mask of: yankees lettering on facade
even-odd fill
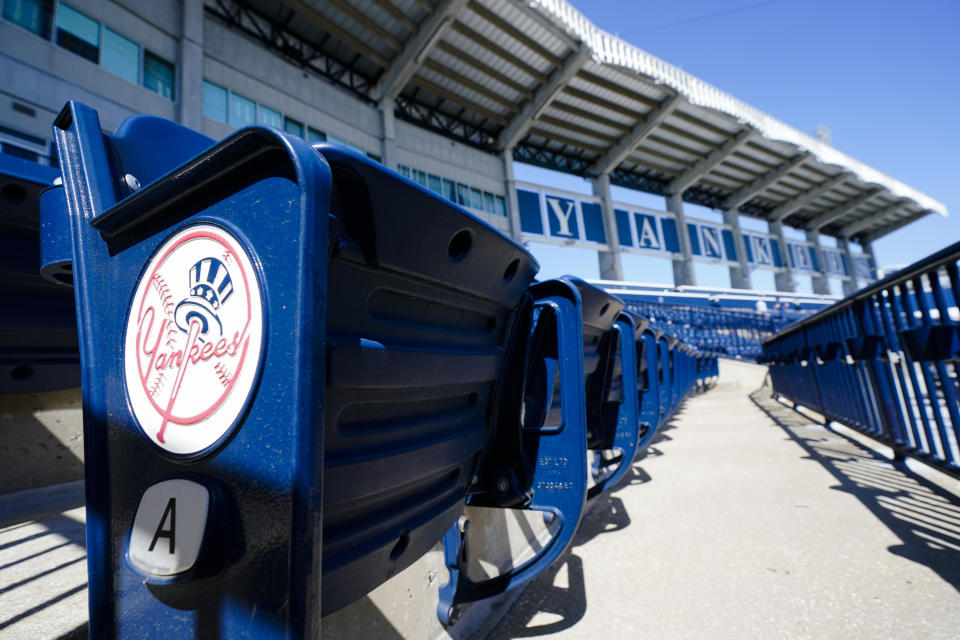
[[[708,227],[700,225],[704,254],[705,256],[715,258],[722,258],[720,234],[719,229]]]
[[[639,246],[643,248],[661,249],[661,245],[658,234],[654,226],[654,217],[637,214],[637,222],[639,226],[638,230],[639,240]]]
[[[559,227],[555,235],[571,236],[575,235],[570,231],[570,219],[575,211],[575,203],[570,200],[560,200],[555,198],[546,197],[546,201],[550,210],[556,217]]]
[[[181,231],[162,245],[139,281],[128,319],[124,349],[126,383],[133,411],[145,436],[172,454],[189,455],[199,453],[218,442],[233,427],[243,407],[258,372],[263,333],[263,313],[259,284],[250,258],[239,242],[223,229],[210,225],[197,225]]]

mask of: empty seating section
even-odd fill
[[[25,233],[14,238],[25,261],[5,254],[4,298],[24,309],[22,340],[1,345],[0,362],[42,366],[54,346],[66,381],[76,384],[83,364],[90,637],[315,636],[321,616],[340,609],[395,575],[442,540],[450,580],[440,586],[438,617],[453,622],[460,605],[495,595],[525,583],[553,563],[570,546],[588,501],[613,487],[689,393],[711,387],[717,376],[716,352],[750,352],[741,332],[773,332],[769,327],[740,326],[728,337],[708,337],[712,309],[682,310],[632,303],[573,276],[536,283],[537,263],[527,251],[469,213],[363,156],[333,144],[308,145],[296,137],[262,127],[245,128],[219,143],[156,117],[130,118],[111,135],[103,134],[95,111],[70,102],[54,124],[63,178],[39,196],[44,242],[37,240],[36,191],[55,182],[5,170],[3,180],[27,189]],[[541,512],[549,537],[526,561],[481,581],[468,575],[470,532],[463,514],[465,505]],[[74,298],[51,325],[30,333],[30,312]],[[20,270],[41,265],[46,279],[17,289]],[[76,325],[80,341],[62,339]],[[21,220],[4,210],[4,225]]]
[[[765,341],[760,361],[769,365],[773,392],[877,439],[892,447],[898,454],[920,458],[950,474],[960,478],[960,411],[958,407],[957,362],[960,357],[960,284],[957,261],[960,256],[960,244],[955,244],[862,290],[828,308],[780,331]]]
[[[783,293],[686,286],[673,287],[664,285],[605,281],[594,281],[627,303],[626,308],[649,319],[652,327],[679,338],[687,344],[700,351],[728,357],[755,360],[760,354],[762,341],[788,325],[832,304],[837,298],[814,294]]]
[[[796,310],[768,312],[764,313],[748,310],[686,306],[640,300],[628,295],[624,295],[627,308],[649,319],[652,326],[677,337],[696,349],[707,353],[753,360],[761,354],[763,340],[810,313]]]

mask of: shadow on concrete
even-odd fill
[[[835,489],[853,495],[901,540],[902,544],[889,547],[891,553],[928,567],[960,592],[960,498],[914,473],[901,462],[894,462],[830,427],[815,423],[807,416],[779,402],[770,396],[770,388],[761,388],[750,395],[753,402],[796,443],[806,452],[808,458],[821,464],[840,483]]]
[[[82,444],[82,415],[80,409],[80,389],[42,393],[7,394],[0,409],[0,458],[5,462],[0,476],[0,495],[83,479]]]
[[[0,546],[6,557],[15,559],[2,563],[3,579],[0,579],[0,595],[13,594],[13,601],[17,601],[16,591],[43,592],[43,600],[24,610],[0,611],[0,637],[4,637],[11,627],[33,616],[42,615],[50,607],[87,589],[86,581],[78,584],[63,576],[52,581],[45,578],[86,561],[85,553],[61,562],[50,563],[48,554],[73,546],[85,550],[85,526],[83,522],[63,515],[43,520],[43,531],[32,533],[34,521],[0,529],[4,536],[14,534],[12,539]],[[84,622],[70,631],[57,637],[65,639],[81,639],[87,637],[87,624]],[[36,542],[49,537],[53,544],[33,553],[18,553],[18,547],[36,549]],[[25,596],[27,601],[37,602],[29,596]],[[16,535],[19,530],[24,530],[25,535]]]
[[[582,559],[574,550],[601,535],[621,530],[631,525],[631,519],[622,500],[614,494],[627,486],[652,482],[653,477],[640,465],[645,459],[664,455],[662,447],[672,441],[668,432],[676,427],[676,421],[683,415],[684,403],[658,431],[650,444],[632,463],[631,468],[609,492],[596,497],[581,522],[570,549],[559,561],[532,581],[504,617],[487,636],[487,640],[536,637],[558,633],[571,628],[585,616],[587,609],[587,603]]]

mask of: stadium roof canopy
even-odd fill
[[[374,103],[393,103],[398,117],[494,153],[512,152],[516,160],[584,176],[610,172],[611,183],[659,194],[682,193],[685,201],[723,209],[735,208],[746,215],[835,236],[873,240],[932,212],[947,215],[945,205],[740,101],[693,76],[597,28],[565,0],[230,0],[214,0],[207,10],[302,65]]]

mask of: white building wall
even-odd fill
[[[185,108],[201,108],[198,96],[184,89],[199,87],[204,79],[380,157],[382,153],[382,121],[376,107],[344,89],[283,59],[255,40],[209,16],[203,17],[202,44],[202,79],[181,60],[182,2],[170,1],[131,0],[122,4],[100,0],[73,0],[69,5],[155,54],[176,65],[175,102],[113,74],[97,64],[56,45],[53,38],[46,39],[0,18],[0,125],[50,141],[53,120],[68,100],[78,100],[98,110],[104,130],[114,131],[125,118],[138,114],[150,114],[174,120],[181,114],[177,104],[187,97]],[[399,120],[396,124],[397,162],[500,196],[506,196],[502,158]],[[200,125],[204,134],[220,140],[236,128],[212,118],[194,116],[193,122]],[[502,231],[509,232],[508,218],[471,209],[475,214]],[[36,111],[34,117],[13,109],[16,102]]]

